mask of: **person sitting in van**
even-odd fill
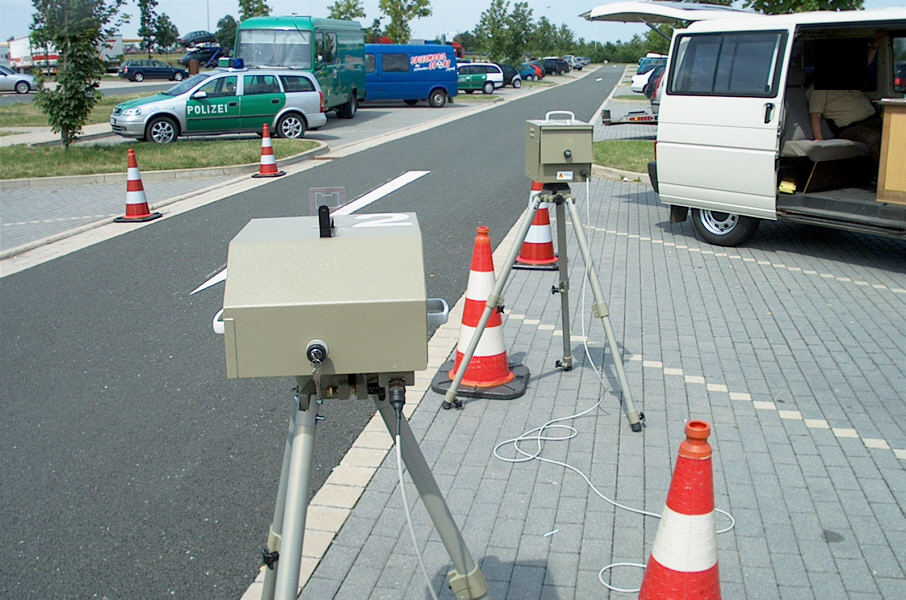
[[[869,99],[860,89],[818,89],[813,85],[807,90],[810,122],[814,140],[819,141],[824,139],[822,128],[822,117],[827,121],[828,125],[835,137],[861,142],[867,145],[874,163],[879,164],[881,136],[881,118]],[[880,32],[869,48],[867,56],[869,66],[873,62],[880,44]]]

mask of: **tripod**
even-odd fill
[[[577,209],[568,184],[564,183],[545,184],[540,194],[534,197],[518,224],[516,240],[504,262],[504,266],[489,295],[484,311],[464,353],[460,368],[447,392],[442,407],[447,409],[452,406],[461,407],[463,402],[455,397],[467,366],[472,358],[492,312],[499,307],[503,307],[504,299],[501,295],[519,252],[529,230],[535,212],[544,201],[556,204],[556,211],[559,263],[559,286],[555,286],[551,292],[560,294],[563,337],[563,357],[556,365],[567,371],[571,369],[573,361],[570,342],[569,300],[568,296],[569,286],[565,214],[568,210],[586,266],[585,274],[590,284],[594,299],[591,313],[602,321],[623,396],[622,406],[633,432],[641,431],[643,415],[637,412],[634,406],[613,330],[609,317],[609,307],[604,299]]]
[[[299,377],[294,399],[295,407],[286,441],[277,498],[264,556],[266,566],[262,600],[293,600],[297,598],[312,462],[312,455],[315,439],[318,407],[320,403],[312,378]],[[471,555],[412,432],[406,419],[397,415],[383,392],[371,396],[391,436],[399,435],[402,458],[432,521],[453,563],[454,569],[448,572],[448,582],[456,598],[460,600],[479,600],[487,597],[487,585],[481,572]],[[404,394],[405,388],[399,383],[391,382],[391,391]]]

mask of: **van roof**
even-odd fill
[[[883,24],[889,24],[896,21],[903,21],[902,25],[906,27],[906,8],[888,8],[884,9],[849,11],[821,11],[776,15],[752,15],[741,18],[734,17],[705,21],[698,21],[689,25],[687,30],[691,32],[715,32],[739,29],[755,29],[790,28],[802,25],[810,25]]]

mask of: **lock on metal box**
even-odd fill
[[[427,303],[420,229],[414,213],[335,216],[329,237],[322,237],[318,217],[252,219],[229,244],[223,317],[228,378],[312,375],[313,364],[305,352],[313,340],[325,343],[328,353],[319,370],[326,379],[336,375],[382,374],[382,381],[397,375],[411,383],[413,372],[427,368]]]
[[[526,125],[526,140],[525,171],[527,176],[538,183],[563,183],[584,182],[590,177],[593,158],[592,142],[593,132],[593,125],[575,119],[573,113],[566,111],[553,111],[547,113],[544,120],[527,120]],[[556,115],[569,115],[563,119],[550,118]]]

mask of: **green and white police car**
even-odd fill
[[[136,99],[116,105],[110,117],[112,131],[119,135],[163,144],[172,142],[179,136],[204,135],[243,132],[261,132],[265,122],[276,137],[301,138],[307,129],[316,129],[326,123],[323,95],[315,77],[310,72],[284,69],[219,69],[214,71],[197,74],[165,91],[147,98]]]

